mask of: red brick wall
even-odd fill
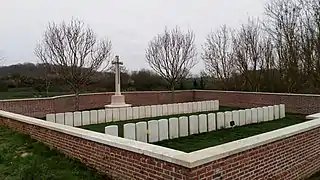
[[[267,105],[282,104],[286,104],[286,111],[298,113],[309,114],[320,112],[320,95],[289,94],[261,93],[240,92],[220,91],[193,91],[176,91],[174,94],[174,98],[175,102],[199,101],[204,100],[219,100],[221,106],[247,107],[262,106]],[[43,117],[49,113],[54,113],[70,111],[74,111],[75,98],[71,95],[67,96],[59,96],[51,98],[30,99],[12,100],[4,100],[0,101],[0,109],[7,111],[21,114],[36,117]],[[126,102],[135,105],[143,105],[158,104],[171,103],[171,92],[161,91],[150,91],[148,92],[125,92]],[[105,105],[110,103],[110,98],[113,93],[94,93],[90,94],[84,94],[80,96],[80,110],[99,108],[103,108]]]
[[[189,169],[157,159],[140,154],[117,148],[91,141],[77,137],[36,126],[0,117],[0,125],[4,125],[16,131],[31,135],[31,137],[42,142],[51,147],[56,148],[62,152],[70,156],[78,159],[82,162],[110,176],[115,179],[127,180],[133,178],[143,180],[149,179],[152,180],[166,179],[170,180],[174,177],[176,180],[183,179],[187,179]]]
[[[49,98],[30,99],[10,100],[4,100],[0,101],[0,109],[6,111],[25,115],[35,117],[45,117],[46,114],[51,113],[55,113],[71,111],[75,111],[75,97],[71,95],[67,95],[65,96],[60,96]],[[135,105],[143,105],[160,104],[171,103],[171,92],[161,91],[150,91],[148,92],[127,92],[123,93],[125,96],[127,103]],[[105,105],[110,104],[111,95],[114,93],[92,93],[90,94],[84,94],[80,95],[79,101],[80,110],[99,108],[104,108]],[[178,91],[174,93],[174,101],[177,102],[193,101],[194,97],[194,91]]]
[[[311,114],[320,112],[320,95],[296,94],[259,93],[249,92],[244,92],[222,91],[216,91],[210,90],[212,91],[195,91],[195,100],[198,101],[211,99],[215,99],[219,100],[221,106],[240,107],[246,108],[253,107],[259,107],[267,105],[284,104],[286,105],[286,110],[287,112],[307,114]]]
[[[216,177],[216,179],[223,178],[221,179],[232,180],[236,179],[243,180],[263,179],[286,180],[291,180],[308,178],[320,170],[320,127],[282,140],[274,142],[236,154],[214,161],[192,169],[191,176],[190,174],[191,179],[204,179],[204,177]]]
[[[27,134],[36,139],[50,146],[58,149],[62,152],[78,159],[82,162],[116,179],[130,179],[134,178],[143,180],[147,179],[156,180],[161,179],[165,180],[178,179],[190,180],[221,179],[249,179],[290,179],[290,180],[307,178],[316,172],[320,170],[320,128],[313,129],[284,139],[251,149],[193,168],[187,168],[144,155],[102,144],[48,129],[6,118],[0,117],[0,125],[7,126],[17,131]]]

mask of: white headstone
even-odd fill
[[[112,119],[115,123],[115,121],[119,121],[120,119],[120,112],[119,108],[114,108],[112,109],[113,119]]]
[[[258,107],[257,110],[257,118],[258,116],[257,121],[258,123],[261,122],[265,121],[264,120],[264,111],[262,107]]]
[[[274,120],[274,107],[272,106],[268,106],[268,120],[270,121]]]
[[[118,126],[116,125],[109,125],[111,126],[106,126],[105,129],[105,134],[111,135],[114,136],[118,136]]]
[[[178,138],[179,136],[179,125],[178,118],[170,118],[169,121],[169,138],[171,139]]]
[[[183,103],[183,113],[185,114],[190,113],[188,107],[188,103]]]
[[[136,123],[136,140],[139,141],[143,142],[147,142],[147,123],[145,122],[140,122]]]
[[[207,128],[208,127],[207,124],[207,115],[205,114],[200,114],[199,117],[199,133],[203,133],[208,131]]]
[[[53,122],[55,122],[55,114],[46,114],[46,121]]]
[[[57,113],[56,116],[56,123],[61,124],[65,124],[65,120],[64,113]]]
[[[192,102],[192,112],[195,113],[193,112],[198,112],[198,108],[197,104],[199,103],[196,102]]]
[[[239,110],[239,115],[240,113],[239,118],[240,126],[242,126],[246,124],[246,111],[244,110]]]
[[[159,141],[167,140],[168,138],[169,133],[168,124],[168,120],[166,119],[162,119],[158,121],[159,125]]]
[[[199,133],[199,129],[198,125],[199,127],[198,116],[196,115],[192,115],[190,116],[189,117],[189,131],[190,135],[197,134]]]
[[[120,108],[119,111],[119,115],[120,117],[119,116],[120,121],[124,121],[127,120],[127,108]]]
[[[145,118],[146,116],[145,110],[145,106],[139,106],[139,118]]]
[[[157,106],[156,105],[152,105],[151,108],[151,117],[157,117]]]
[[[174,106],[175,105],[171,104],[166,105],[168,106],[167,111],[168,109],[168,115],[173,115],[174,113],[174,108],[173,110]]]
[[[216,130],[216,117],[215,113],[209,113],[208,116],[208,132],[210,132]]]
[[[165,116],[169,115],[168,112],[168,105],[167,104],[163,104],[162,106],[162,110],[163,116]]]
[[[73,126],[73,113],[71,112],[66,112],[65,115],[65,125],[72,126]]]
[[[194,103],[190,102],[188,104],[188,111],[189,113],[193,113],[194,112],[193,109],[193,104]]]
[[[136,140],[136,128],[134,123],[127,123],[129,124],[125,124],[124,127],[123,131],[124,135],[124,138],[134,140]]]
[[[205,101],[206,105],[206,111],[212,111],[211,106],[211,101]]]
[[[251,108],[251,122],[254,123],[258,123],[258,113],[257,108]]]
[[[77,127],[82,125],[82,116],[81,112],[74,112],[74,126]]]
[[[201,101],[201,110],[202,112],[206,112],[207,110],[207,106],[206,101]]]
[[[98,111],[96,110],[90,110],[90,124],[97,124],[98,122]]]
[[[177,103],[173,104],[173,114],[179,114],[179,105],[180,104]]]
[[[187,132],[189,131],[188,126],[188,117],[184,116],[180,117],[179,118],[179,137],[183,137],[188,136],[189,133]]]
[[[212,100],[210,101],[209,102],[209,107],[208,111],[215,111],[215,102],[216,101]]]
[[[280,118],[284,118],[285,116],[285,105],[284,104],[280,104],[279,108],[280,110]]]
[[[90,123],[90,112],[88,111],[82,111],[82,125],[89,125]]]
[[[268,107],[263,107],[263,121],[268,121],[269,119]]]
[[[133,119],[136,119],[134,120],[139,119],[140,119],[139,116],[139,107],[133,107],[132,109]]]
[[[214,102],[214,106],[215,106],[214,110],[217,111],[219,110],[219,100],[215,100]]]
[[[197,112],[201,112],[205,110],[202,109],[202,105],[201,101],[198,101],[197,104]]]
[[[152,121],[148,121],[148,142],[158,142],[159,140],[159,134],[158,129],[159,131],[158,122],[157,120],[150,120]]]
[[[106,111],[106,122],[112,122],[113,120],[113,110],[111,108],[107,108]]]
[[[151,106],[145,106],[145,116],[148,117],[152,117],[151,114],[152,116],[151,111]]]
[[[127,120],[132,120],[133,118],[133,116],[132,107],[127,107],[126,110],[127,108],[126,112],[127,110]]]
[[[240,125],[240,112],[237,110],[233,111],[232,112],[232,119],[237,127],[238,126]]]
[[[222,112],[218,112],[217,115],[217,129],[221,129],[225,127],[225,113]]]
[[[179,107],[179,114],[184,114],[184,104],[182,103],[178,103]]]
[[[163,114],[162,105],[158,105],[156,106],[157,108],[157,116],[160,117],[158,116],[163,116]]]
[[[251,124],[252,122],[252,113],[251,109],[246,109],[245,112],[245,124]]]
[[[279,105],[274,105],[274,119],[276,120],[280,118],[280,110]]]
[[[107,122],[106,121],[106,110],[105,109],[102,109],[98,110],[98,122],[99,124]]]
[[[230,128],[231,126],[230,127],[230,123],[232,120],[232,112],[228,111],[226,111],[225,113],[224,111],[225,117],[225,123],[224,127],[226,128]]]

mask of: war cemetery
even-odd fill
[[[253,4],[262,2],[246,0],[240,3],[226,0],[215,4],[208,1],[198,1],[167,3],[150,1],[143,3],[122,2],[116,6],[118,1],[96,3],[83,1],[65,7],[46,5],[54,2],[36,3],[53,9],[40,8],[42,13],[59,13],[48,17],[42,14],[30,19],[32,12],[39,13],[38,9],[21,7],[27,15],[16,12],[4,27],[9,33],[0,33],[0,49],[4,47],[4,56],[0,50],[0,180],[194,180],[320,180],[320,5],[318,0],[267,0],[261,16],[244,20],[237,19],[245,15],[241,8],[258,11]],[[74,14],[71,10],[81,5],[86,6],[82,9],[77,9],[76,14],[88,21],[68,17]],[[22,29],[23,34],[10,35],[17,29]],[[4,5],[7,9],[23,4],[22,2],[6,7],[7,1]],[[225,23],[228,19],[238,26]],[[20,28],[12,23],[23,23]],[[216,10],[224,11],[218,17]],[[164,27],[164,31],[159,31],[159,26]],[[43,24],[51,19],[56,21]],[[235,10],[240,11],[230,17]],[[11,14],[11,9],[4,14]],[[23,63],[14,64],[15,60]],[[24,16],[31,21],[23,20]],[[22,37],[31,38],[25,41]],[[8,37],[5,44],[1,44]]]
[[[299,179],[303,177],[309,177],[319,171],[319,114],[311,114],[319,109],[318,100],[320,96],[316,95],[260,93],[202,90],[168,92],[167,91],[153,92],[121,92],[120,81],[120,58],[116,56],[113,62],[116,70],[114,93],[98,93],[81,95],[79,104],[84,110],[73,111],[68,109],[68,101],[72,103],[76,96],[67,95],[49,98],[17,100],[3,100],[1,104],[0,119],[1,125],[22,133],[28,134],[33,138],[95,169],[109,179],[261,179]],[[144,96],[149,99],[143,101]],[[172,103],[172,94],[175,99]],[[36,118],[46,116],[41,119]]]

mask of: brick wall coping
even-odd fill
[[[213,90],[193,90],[191,91],[205,92],[209,92],[226,93],[237,93],[242,94],[240,93],[245,94],[254,94],[269,95],[273,95],[290,96],[301,96],[316,97],[320,97],[320,95],[318,94],[305,94],[289,93],[279,93],[263,92],[257,92],[241,91],[229,91]]]
[[[313,114],[306,116],[306,119],[316,119],[320,118],[320,113],[315,113],[317,114]]]
[[[0,102],[20,101],[25,101],[42,100],[49,100],[56,99],[60,98],[71,97],[75,96],[75,94],[69,94],[65,95],[62,95],[49,97],[37,98],[30,98],[12,99],[8,99],[0,100]],[[165,93],[171,93],[171,91],[129,91],[125,92],[120,92],[124,94],[124,95],[127,94],[144,93],[144,94]],[[106,95],[113,94],[115,93],[113,92],[98,92],[96,93],[84,93],[79,95],[82,96],[86,96],[99,95],[108,94]],[[176,93],[183,92],[188,92],[193,90],[175,90],[174,92]]]
[[[252,94],[271,95],[275,95],[295,96],[299,96],[316,97],[320,97],[320,95],[316,94],[305,94],[285,93],[280,93],[260,92],[256,92],[236,91],[229,91],[211,90],[175,90],[175,93],[184,92],[208,92],[227,93],[235,93]],[[0,102],[20,101],[24,101],[41,100],[49,100],[67,97],[72,97],[76,95],[72,94],[67,94],[69,95],[64,95],[56,96],[41,98],[30,98],[14,99],[10,99],[0,100]],[[130,91],[126,92],[121,92],[125,94],[143,93],[147,94],[148,93],[168,93],[172,91]],[[80,96],[100,95],[105,94],[114,94],[114,92],[99,92],[95,93],[88,93],[80,94]]]
[[[253,136],[220,145],[192,152],[187,155],[183,155],[189,162],[193,162],[190,165],[194,167],[219,159],[251,149],[273,142],[293,136],[297,134],[301,133],[320,127],[320,118],[312,120],[283,128],[276,130]]]
[[[26,116],[3,111],[0,110],[0,116],[25,123],[53,130],[59,132],[107,145],[123,149],[129,151],[145,155],[168,162],[189,168],[193,168],[213,161],[219,159],[257,147],[304,132],[320,127],[320,119],[316,119],[284,128],[239,140],[193,152],[188,153],[154,145],[132,140],[108,135],[87,130],[54,123]]]

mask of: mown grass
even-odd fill
[[[155,144],[161,146],[170,148],[186,152],[190,152],[210,147],[241,139],[245,138],[259,134],[271,131],[285,127],[304,122],[306,121],[304,115],[294,114],[286,114],[286,117],[282,119],[266,122],[236,127],[232,129],[223,129],[205,133],[190,136],[186,137],[163,141],[154,143]]]
[[[69,158],[55,150],[52,150],[36,140],[32,140],[29,136],[14,132],[4,127],[0,127],[0,179],[3,180],[64,180],[97,180],[108,179],[108,178],[87,167],[76,160]]]
[[[144,121],[157,120],[164,119],[168,119],[174,117],[188,116],[193,115],[206,114],[211,113],[228,111],[235,110],[239,109],[240,108],[223,107],[219,107],[219,111],[202,112],[185,114],[179,114],[167,116],[162,116],[150,118],[144,118],[132,120],[123,121],[111,122],[98,124],[94,124],[90,125],[82,126],[80,128],[103,133],[105,132],[105,127],[109,125],[118,125],[119,135],[121,137],[123,137],[123,128],[124,124],[131,123],[135,123]]]

